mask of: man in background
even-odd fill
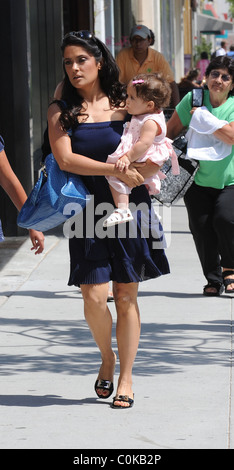
[[[131,79],[136,75],[142,73],[157,73],[161,72],[169,81],[172,89],[171,106],[173,109],[180,101],[178,88],[174,78],[174,76],[169,64],[161,53],[149,47],[154,44],[154,34],[149,28],[143,25],[136,25],[132,30],[130,34],[130,42],[131,46],[127,48],[123,48],[115,58],[120,70],[120,81],[123,83],[128,84]]]

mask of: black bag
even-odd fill
[[[161,187],[160,192],[152,197],[156,199],[161,203],[168,206],[176,202],[183,197],[193,182],[196,173],[199,167],[198,161],[190,159],[185,159],[186,152],[187,148],[187,141],[184,136],[180,136],[174,140],[173,145],[174,150],[177,155],[180,169],[180,175],[173,175],[172,170],[171,160],[169,159],[165,162],[161,170],[167,177],[161,181]]]
[[[185,196],[185,194],[193,182],[196,173],[199,167],[199,162],[195,160],[185,158],[187,151],[187,140],[185,136],[181,135],[174,140],[172,145],[177,156],[180,169],[180,174],[175,176],[172,172],[171,160],[169,159],[165,162],[161,170],[167,177],[161,181],[161,186],[160,193],[153,196],[156,199],[161,203],[169,206]],[[192,107],[200,107],[203,103],[203,88],[197,88],[192,90]]]

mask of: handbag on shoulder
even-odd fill
[[[185,134],[175,138],[172,144],[175,152],[177,154],[180,171],[180,175],[174,175],[172,171],[171,160],[167,160],[160,170],[165,174],[166,178],[161,181],[161,186],[160,193],[153,196],[153,198],[157,200],[161,203],[168,206],[175,203],[182,198],[183,198],[189,188],[193,182],[196,173],[199,168],[199,161],[191,159],[186,159],[187,147],[187,140]],[[197,88],[192,90],[192,107],[198,107],[202,106],[204,93],[202,88]]]
[[[38,180],[18,215],[17,222],[20,227],[42,231],[47,231],[63,223],[67,220],[83,210],[91,197],[82,179],[79,175],[68,172],[61,171],[51,151],[48,134],[48,125],[44,134],[44,139],[42,147],[43,159],[43,166]],[[67,108],[66,102],[61,100],[55,100],[61,110]],[[67,134],[71,136],[72,131],[70,129]]]
[[[52,153],[46,157],[44,166],[41,170],[40,177],[18,215],[17,222],[20,227],[31,229],[35,229],[43,232],[51,229],[63,223],[68,219],[82,211],[91,197],[80,176],[75,174],[61,171]],[[67,204],[70,204],[70,211],[64,211]]]

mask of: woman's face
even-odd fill
[[[92,86],[98,78],[98,72],[101,67],[100,63],[97,63],[94,56],[90,55],[86,50],[80,46],[70,45],[65,48],[64,52],[63,61],[65,70],[72,85],[78,90],[92,87]]]
[[[232,76],[229,74],[228,69],[224,68],[225,69],[217,69],[211,70],[210,74],[209,75],[206,79],[206,83],[211,94],[218,96],[220,96],[227,97],[230,91],[233,89]]]

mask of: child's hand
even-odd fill
[[[115,165],[116,167],[120,172],[127,171],[127,169],[128,169],[130,165],[130,161],[127,156],[128,155],[123,155],[123,156],[119,158]]]

